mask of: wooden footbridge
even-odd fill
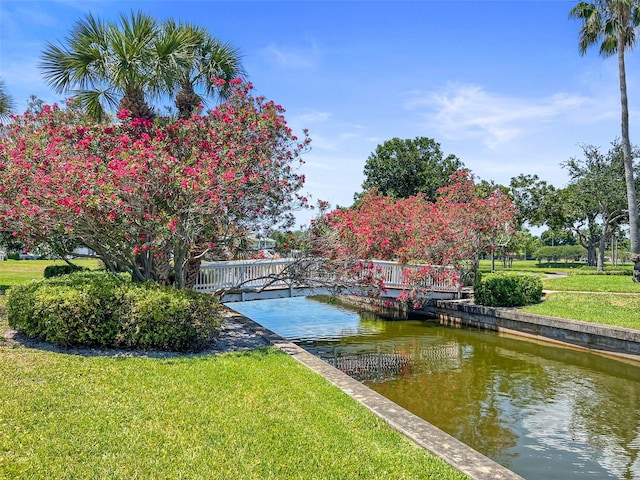
[[[306,275],[290,275],[300,264],[300,260],[292,259],[260,259],[258,260],[247,260],[208,262],[202,264],[194,290],[201,292],[221,293],[223,302],[231,302],[336,293],[342,283],[339,279],[328,278],[325,273],[314,278],[313,270],[305,266]],[[378,278],[382,279],[386,290],[384,297],[396,298],[409,288],[405,279],[405,270],[423,268],[425,265],[402,265],[394,262],[374,260],[367,263]],[[436,273],[424,281],[423,286],[428,290],[430,297],[445,299],[460,298],[462,290],[460,283],[451,279],[456,276],[445,274],[453,271],[453,267],[439,266],[430,268]],[[346,293],[363,293],[356,288]]]

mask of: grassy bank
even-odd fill
[[[4,346],[0,351],[0,478],[90,478],[113,479],[152,478],[224,479],[307,478],[421,478],[460,479],[465,477],[440,460],[429,455],[323,379],[275,349],[256,350],[249,353],[167,359],[85,357]]]
[[[536,314],[551,316],[606,325],[629,328],[640,329],[640,295],[631,295],[596,293],[559,292],[548,294],[546,300],[539,304],[522,307],[520,310]],[[627,281],[631,280],[627,276]]]
[[[631,276],[592,275],[572,275],[559,278],[543,279],[544,290],[576,291],[591,292],[640,293],[640,283],[633,282]]]
[[[380,478],[457,480],[467,478],[441,460],[424,451],[344,393],[285,354],[272,348],[243,353],[167,358],[119,358],[62,354],[13,345],[1,336],[8,327],[3,310],[6,297],[0,295],[0,479],[52,479],[85,478],[115,479],[180,478],[197,479]],[[17,262],[21,276],[40,275],[46,263]],[[12,284],[19,283],[9,272],[15,265],[2,261],[0,271]]]
[[[547,293],[545,300],[541,303],[520,308],[520,310],[532,313],[619,327],[640,329],[640,283],[634,283],[630,276],[600,275],[578,275],[574,269],[558,270],[549,273],[564,273],[569,275],[565,276],[547,277],[543,279],[543,286]],[[516,271],[531,272],[530,265],[522,269],[512,269]]]

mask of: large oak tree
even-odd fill
[[[417,137],[413,139],[401,139],[396,137],[377,146],[375,151],[368,157],[364,169],[365,178],[362,187],[365,192],[375,188],[380,194],[396,198],[407,198],[420,193],[424,194],[427,199],[432,201],[436,199],[438,189],[447,185],[451,184],[451,176],[465,165],[454,155],[444,156],[439,143],[428,137]]]

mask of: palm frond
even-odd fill
[[[107,90],[75,90],[73,93],[74,98],[78,100],[84,111],[91,117],[98,121],[102,121],[106,119],[106,111],[103,105],[117,106],[118,100],[113,91]]]
[[[0,79],[0,120],[4,120],[9,118],[11,113],[14,111],[16,106],[13,97],[7,92],[6,87],[5,81]]]

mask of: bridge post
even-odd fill
[[[243,264],[241,267],[240,276],[240,285],[243,286],[245,281],[245,274],[246,268]],[[241,295],[241,301],[244,302],[246,298],[244,288],[241,288],[240,297]]]

